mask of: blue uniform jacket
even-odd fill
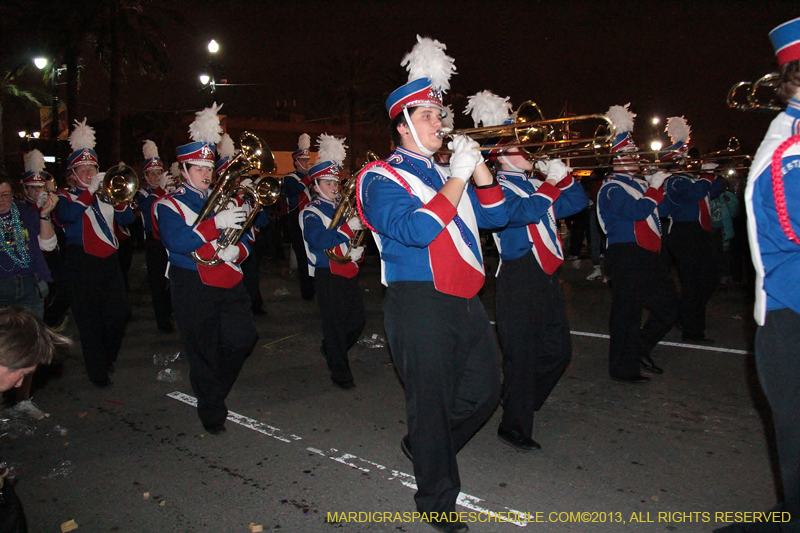
[[[538,224],[544,220],[547,226],[539,228],[548,232],[549,241],[556,245],[560,253],[560,242],[555,221],[583,210],[588,206],[588,200],[584,191],[578,182],[569,176],[559,183],[557,187],[534,178],[528,178],[523,173],[511,171],[500,171],[497,176],[506,199],[509,216],[508,227],[496,233],[500,241],[499,246],[501,259],[507,261],[520,258],[533,249],[533,244],[528,229],[528,224]],[[519,193],[527,193],[528,198]]]
[[[294,172],[287,174],[283,177],[283,192],[287,201],[289,212],[293,211],[299,207],[300,196],[304,194],[308,185],[308,179],[307,174],[299,171],[294,171]]]
[[[779,221],[772,181],[772,157],[777,148],[790,137],[800,135],[800,101],[792,98],[786,110],[778,115],[771,124],[767,134],[757,152],[749,174],[745,195],[748,214],[748,233],[753,261],[756,272],[756,290],[755,317],[758,324],[763,325],[767,311],[788,308],[800,314],[800,245],[789,239]],[[790,226],[796,235],[800,235],[800,144],[794,143],[782,156],[781,163],[782,181],[785,193],[786,212]]]
[[[158,199],[166,194],[165,190],[158,186],[148,184],[138,190],[136,194],[136,202],[142,217],[145,232],[152,233],[153,229],[153,214],[152,210],[153,206]]]
[[[316,268],[331,268],[331,264],[324,251],[348,243],[353,236],[353,232],[343,219],[337,228],[328,229],[334,214],[337,205],[333,202],[319,196],[305,207],[300,216],[300,222],[308,260],[309,275],[313,276]]]
[[[121,203],[113,206],[102,201],[87,189],[75,187],[68,190],[59,192],[60,199],[55,208],[55,215],[58,223],[64,228],[67,246],[74,245],[83,247],[86,253],[100,257],[106,257],[119,247],[116,235],[116,226],[134,223],[135,217],[133,211],[127,203]]]
[[[473,287],[484,280],[483,263],[478,228],[498,229],[508,225],[508,213],[503,195],[498,185],[477,190],[469,185],[457,208],[438,192],[449,178],[449,170],[436,164],[433,159],[399,148],[387,160],[373,164],[359,176],[359,201],[363,207],[364,218],[372,227],[381,252],[383,282],[387,284],[396,281],[434,281],[438,290],[451,294],[462,291],[445,289],[456,284],[458,279],[445,280],[449,269],[467,285]],[[445,229],[451,238],[443,255],[437,255],[438,246],[431,246]],[[455,261],[467,266],[465,270],[451,269]],[[472,288],[462,296],[471,297]],[[391,172],[380,166],[389,165]],[[455,272],[469,273],[463,276]]]
[[[697,180],[686,174],[678,173],[668,178],[664,184],[665,195],[670,201],[668,210],[670,219],[677,222],[683,222],[700,221],[699,202],[703,200],[710,201],[721,194],[725,186],[724,180],[711,173],[702,173]]]
[[[607,235],[608,244],[637,242],[635,227],[635,221],[647,221],[650,228],[660,236],[660,223],[658,218],[668,214],[668,205],[663,200],[664,194],[661,188],[657,189],[650,187],[646,181],[624,173],[612,173],[604,181],[599,191],[597,204],[598,218],[602,228]]]

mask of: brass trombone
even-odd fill
[[[214,266],[225,262],[217,256],[223,248],[236,245],[249,230],[260,210],[273,204],[279,199],[281,187],[279,181],[269,176],[264,176],[256,179],[249,185],[239,185],[240,178],[245,178],[253,169],[270,175],[274,170],[274,156],[264,141],[250,132],[244,132],[240,137],[241,152],[233,158],[225,171],[217,180],[195,223],[204,222],[215,213],[225,209],[240,194],[243,201],[251,207],[249,214],[241,225],[241,229],[229,228],[221,232],[212,258],[205,260],[194,251],[190,255],[195,262],[207,266]]]
[[[328,229],[337,229],[344,220],[344,224],[353,217],[358,215],[356,200],[356,191],[357,177],[361,172],[369,163],[380,160],[379,156],[370,150],[366,151],[366,161],[357,172],[352,173],[350,178],[340,185],[339,203],[331,219]],[[346,252],[341,256],[335,254],[336,247],[324,251],[327,258],[331,261],[338,264],[344,264],[351,261],[350,256],[352,249],[361,246],[365,235],[365,230],[359,230],[354,232],[354,236],[350,239]]]
[[[727,97],[727,103],[730,108],[746,111],[750,110],[772,112],[781,112],[784,108],[775,102],[776,93],[780,74],[776,72],[771,72],[755,81],[741,81],[733,85],[729,91]]]

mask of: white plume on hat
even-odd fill
[[[667,119],[667,125],[664,131],[667,132],[673,144],[680,142],[685,143],[688,141],[691,131],[691,129],[686,120],[683,116],[677,117],[671,117]]]
[[[228,133],[224,133],[221,138],[217,146],[217,153],[220,159],[233,157],[236,150],[232,139]]]
[[[450,105],[444,105],[442,112],[442,128],[449,131],[454,128],[454,122],[453,111]]]
[[[45,161],[42,153],[38,149],[34,149],[26,154],[25,153],[24,161],[25,171],[30,172],[39,173],[43,171],[45,167]]]
[[[329,161],[334,163],[337,167],[341,167],[346,156],[346,148],[348,148],[344,143],[346,139],[342,138],[340,139],[324,133],[319,135],[317,140],[318,152],[318,161]]]
[[[307,133],[303,133],[298,139],[298,150],[310,150],[311,141],[310,137]]]
[[[474,122],[475,128],[481,124],[485,127],[503,124],[512,115],[512,105],[509,101],[510,97],[503,98],[487,90],[485,90],[468,97],[468,103],[463,113],[471,116]]]
[[[401,66],[406,67],[409,73],[409,82],[422,78],[428,78],[434,88],[445,91],[450,88],[449,80],[456,70],[454,59],[445,54],[446,46],[437,40],[417,35],[417,43],[410,52],[406,54],[401,62]]]
[[[86,124],[87,120],[85,117],[82,123],[75,120],[75,127],[69,138],[70,145],[73,152],[78,150],[87,149],[91,149],[93,150],[96,144],[94,129]]]
[[[617,134],[630,132],[633,131],[634,124],[633,120],[637,115],[629,110],[630,103],[628,103],[623,106],[617,105],[611,106],[605,115],[611,120],[615,127]]]
[[[153,159],[155,158],[159,158],[159,155],[157,145],[151,140],[145,140],[143,146],[143,156],[145,160]]]
[[[192,141],[209,143],[215,145],[220,142],[223,131],[220,125],[218,113],[223,104],[218,105],[215,103],[210,107],[196,112],[196,117],[189,128],[189,133]]]

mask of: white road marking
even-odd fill
[[[306,447],[307,451],[330,459],[348,467],[364,472],[370,472],[370,468],[359,466],[356,461],[369,465],[378,471],[385,471],[390,472],[390,476],[385,479],[391,481],[397,480],[403,485],[413,490],[417,490],[414,476],[395,470],[391,470],[384,466],[332,448],[328,453],[313,447]],[[303,439],[297,435],[287,434],[280,429],[234,412],[230,411],[226,420],[263,434],[285,443],[291,444]],[[522,527],[526,527],[527,523],[523,521],[516,521],[508,518],[508,512],[502,515],[478,505],[483,499],[461,492],[457,499],[457,505],[492,517],[499,522],[507,522]],[[178,391],[167,394],[168,397],[194,407],[197,405],[196,398]],[[518,516],[526,516],[521,511]]]
[[[734,349],[716,347],[712,346],[693,344],[662,341],[661,340],[660,345],[708,351],[724,353],[729,353],[745,355],[749,355],[753,353],[749,351]],[[597,338],[602,338],[607,339],[611,337],[607,334],[603,334],[575,331],[569,331],[572,335]]]

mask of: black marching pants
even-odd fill
[[[250,307],[250,299],[241,281],[231,289],[208,286],[203,283],[198,272],[171,266],[170,274],[172,301],[184,353],[190,365],[190,383],[197,398],[198,414],[204,426],[220,425],[225,422],[228,412],[225,401],[258,337]]]
[[[145,242],[147,277],[157,325],[160,330],[172,330],[172,306],[169,288],[169,281],[166,275],[168,260],[167,252],[160,240],[153,238],[152,234],[148,233]]]
[[[500,394],[500,357],[493,329],[478,295],[469,299],[447,295],[436,291],[432,282],[394,282],[389,284],[384,302],[385,326],[394,362],[405,387],[408,430],[413,457],[414,472],[418,489],[414,498],[419,512],[453,512],[460,489],[460,480],[456,458],[458,452],[491,416],[498,403]]]
[[[79,333],[87,373],[90,381],[101,382],[108,378],[109,366],[116,361],[122,344],[126,323],[130,314],[124,282],[116,252],[104,259],[88,254],[80,246],[68,246],[66,250],[66,272],[70,291],[69,295],[73,313]]]
[[[502,425],[505,430],[517,430],[529,439],[532,435],[534,413],[540,409],[556,385],[570,362],[572,353],[569,326],[566,309],[557,274],[550,275],[544,272],[532,252],[528,253],[521,258],[509,261],[503,261],[497,281],[496,312],[498,331],[503,354]]]
[[[342,383],[353,380],[347,353],[357,341],[366,322],[366,315],[358,275],[352,278],[347,278],[333,274],[326,268],[316,268],[315,273],[315,287],[322,320],[323,337],[322,350],[330,370],[332,380]]]
[[[681,285],[681,294],[679,304],[679,315],[684,335],[703,335],[706,327],[706,306],[720,282],[720,270],[718,266],[712,234],[706,232],[698,222],[673,222],[669,235],[669,243],[670,251],[677,261]]]
[[[610,244],[607,250],[606,263],[612,280],[612,305],[610,318],[609,369],[611,377],[628,378],[640,375],[640,357],[648,355],[670,330],[677,319],[677,294],[670,275],[659,253],[646,250],[635,243]],[[649,316],[645,324],[641,325],[644,308],[649,309]]]
[[[301,295],[303,299],[308,300],[313,299],[315,294],[314,279],[308,272],[308,262],[301,228],[299,222],[299,211],[294,211],[289,213],[288,218],[289,219],[288,228],[292,246],[298,263],[298,273],[301,289]]]
[[[0,533],[28,533],[27,523],[23,508],[21,503],[15,492],[13,487],[9,481],[5,479],[2,489],[0,489]]]

